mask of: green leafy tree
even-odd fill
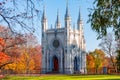
[[[118,39],[119,38],[120,38],[119,34],[120,32],[120,0],[94,0],[94,7],[91,9],[90,10],[89,18],[88,22],[92,23],[91,24],[92,30],[96,31],[98,34],[98,39],[101,38],[107,34],[107,30],[108,28],[112,28],[114,32],[114,33]]]

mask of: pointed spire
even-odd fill
[[[57,14],[56,24],[56,28],[60,28],[61,26],[59,16],[59,11],[58,9]]]
[[[59,16],[59,9],[57,12],[57,17],[56,24],[60,23]]]
[[[65,17],[70,17],[68,4],[68,0],[67,1],[66,6],[67,4],[66,8],[66,12]]]
[[[78,24],[77,28],[78,30],[82,29],[83,23],[81,16],[81,11],[79,7],[79,13],[77,23]]]
[[[42,22],[42,26],[43,28],[42,27],[43,31],[46,31],[48,27],[46,14],[45,9],[45,5],[43,8],[43,13],[41,21]]]
[[[46,19],[46,15],[45,6],[44,4],[43,11],[42,20]]]
[[[82,20],[81,15],[81,11],[79,7],[79,11],[78,22],[80,22]]]

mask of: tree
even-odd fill
[[[117,41],[117,50],[120,50],[120,39],[115,40]]]
[[[103,36],[107,35],[107,30],[108,28],[112,28],[114,33],[118,39],[119,37],[120,39],[119,33],[120,35],[120,9],[119,11],[120,5],[120,0],[95,0],[93,4],[94,4],[94,7],[91,9],[90,10],[89,18],[88,22],[92,23],[91,24],[92,30],[96,31],[98,34],[98,38],[102,38]]]
[[[25,71],[25,73],[30,73],[30,70],[33,70],[35,66],[33,58],[34,54],[31,52],[33,52],[32,49],[33,48],[29,49],[25,49],[21,55],[20,60],[21,63],[23,68],[22,71]]]
[[[11,58],[4,53],[0,52],[0,69],[6,65],[11,63],[11,61],[9,61],[10,59]]]
[[[118,50],[117,52],[116,61],[117,59],[116,65],[117,63],[117,69],[120,73],[120,50]]]
[[[116,50],[117,54],[116,59],[117,60],[116,65],[117,63],[117,69],[120,73],[120,39],[118,39],[117,42],[117,52]]]
[[[35,66],[33,58],[34,54],[33,56],[32,52],[30,52],[32,53],[28,52],[28,49],[24,47],[24,49],[20,52],[22,52],[19,57],[20,58],[14,59],[17,60],[13,62],[13,63],[6,66],[5,65],[5,69],[10,69],[17,73],[30,73],[30,70],[33,70]]]
[[[0,20],[2,24],[3,22],[4,26],[8,26],[12,32],[18,33],[18,31],[24,31],[28,30],[26,31],[30,31],[34,32],[35,31],[35,27],[33,26],[37,26],[35,24],[37,19],[38,22],[39,19],[37,18],[40,12],[40,8],[41,2],[43,0],[22,0],[24,1],[18,0],[1,0],[0,3]],[[19,30],[17,29],[19,28]]]
[[[104,58],[103,67],[111,67],[111,63],[112,65],[110,57],[106,56]]]
[[[94,69],[95,61],[94,63],[94,58],[91,54],[90,52],[89,55],[88,53],[86,59],[87,57],[87,65],[86,63],[87,67],[87,71],[89,72],[93,67]]]
[[[27,40],[26,41],[26,36],[25,36],[21,34],[13,34],[10,29],[0,25],[0,36],[4,41],[5,44],[6,45],[2,46],[2,51],[1,52],[5,53],[10,56],[13,57],[17,56],[16,57],[19,55],[19,52],[20,54],[19,49],[20,45],[26,44]]]
[[[92,61],[94,64],[94,68],[96,69],[96,73],[98,73],[98,69],[103,66],[104,59],[105,55],[103,51],[98,49],[95,49],[95,51],[89,53],[89,56],[90,54],[93,59],[93,61]]]
[[[38,74],[39,73],[40,73],[42,65],[41,66],[42,62],[42,54],[41,50],[42,52],[41,47],[42,46],[38,45],[34,47],[34,53],[33,51],[34,55],[33,57],[34,61],[35,65],[34,64],[35,68],[34,68]]]
[[[115,48],[115,43],[113,39],[113,35],[109,33],[107,36],[103,37],[101,43],[99,45],[104,52],[110,57],[112,64],[113,67],[115,68],[116,65],[114,64],[116,63],[115,60],[115,54],[116,48],[115,50],[116,46]]]
[[[1,37],[0,39],[0,69],[6,65],[11,63],[10,58],[10,57],[5,54],[6,53],[1,52],[2,50],[2,46],[6,45],[5,44],[3,39]]]
[[[31,34],[25,34],[24,37],[25,35],[25,39],[27,42],[21,45],[17,45],[12,48],[9,49],[11,49],[10,51],[14,54],[11,54],[12,58],[14,61],[13,63],[6,66],[5,65],[5,69],[10,69],[17,73],[30,73],[35,69],[39,69],[39,73],[40,73],[41,61],[41,47],[39,46],[38,45],[37,41],[35,36]]]

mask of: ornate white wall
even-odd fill
[[[83,29],[83,25],[82,21],[80,17],[80,13],[79,12],[78,25],[78,29],[72,28],[74,26],[71,26],[71,18],[68,12],[68,7],[66,8],[65,21],[65,27],[63,28],[62,29],[60,23],[59,19],[59,15],[57,15],[56,26],[56,28],[52,29],[48,29],[47,23],[47,19],[45,14],[45,10],[44,10],[41,23],[42,23],[42,73],[56,72],[69,74],[78,73],[86,73],[86,63],[85,42]],[[58,66],[57,68],[54,66]]]

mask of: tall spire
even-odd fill
[[[71,26],[71,18],[69,12],[68,4],[68,0],[67,1],[67,3],[65,16],[65,26],[66,28],[70,28]]]
[[[82,19],[81,16],[81,11],[79,7],[79,13],[77,23],[78,24],[77,29],[80,30],[82,29],[83,25]]]
[[[56,25],[57,28],[60,28],[61,26],[59,16],[59,11],[58,9],[57,14]]]
[[[42,20],[46,19],[46,15],[45,6],[44,4],[43,11]]]
[[[82,20],[81,15],[81,11],[79,7],[79,11],[78,22],[80,22]]]
[[[57,12],[57,18],[56,22],[57,24],[60,23],[59,16],[59,9]]]
[[[43,13],[41,23],[42,21],[41,25],[42,23],[42,30],[45,31],[46,31],[48,26],[47,23],[47,19],[45,9],[45,5],[43,8]]]
[[[70,17],[68,4],[68,0],[67,1],[66,6],[67,4],[66,8],[66,12],[65,17]]]

